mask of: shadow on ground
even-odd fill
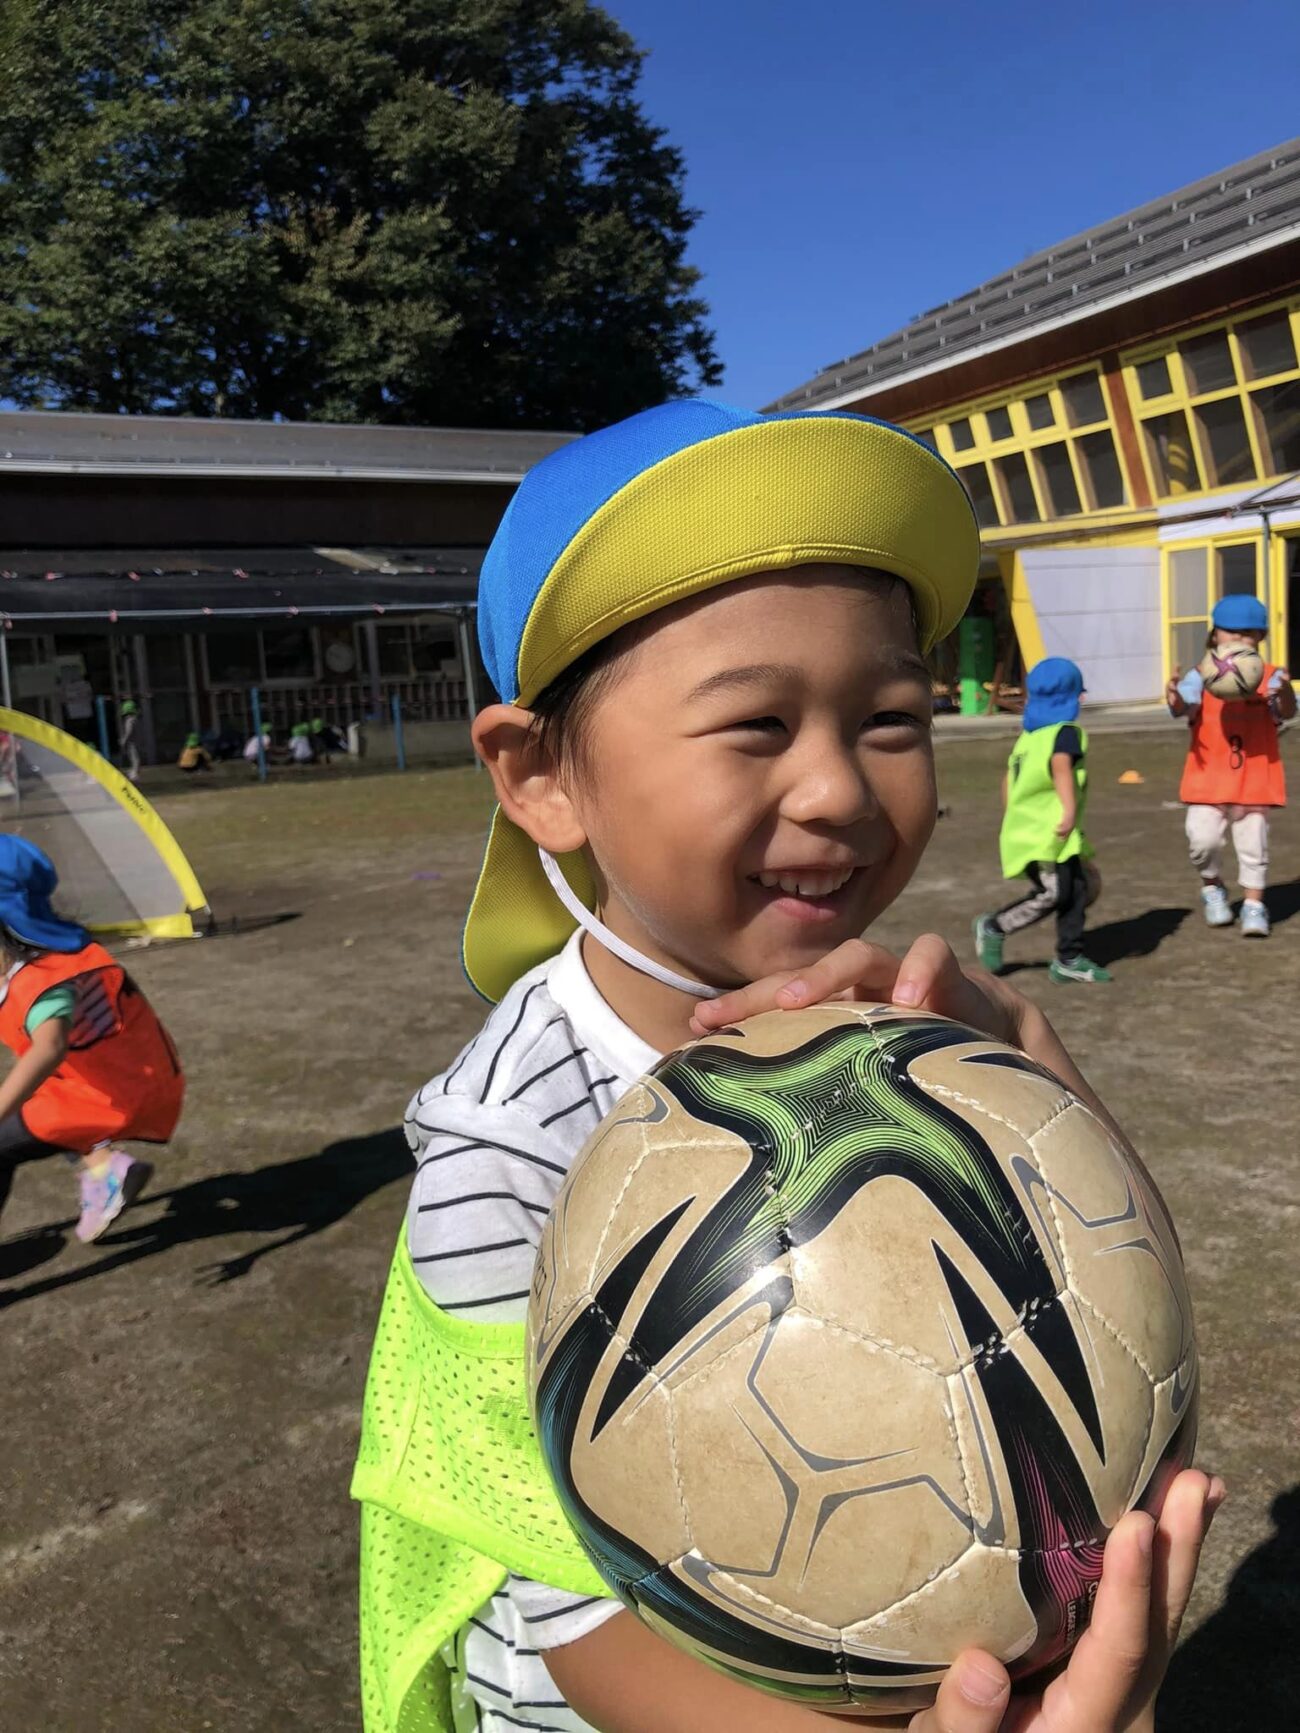
[[[1230,1580],[1224,1602],[1176,1652],[1158,1702],[1157,1733],[1243,1733],[1294,1726],[1300,1691],[1300,1649],[1295,1640],[1300,1621],[1300,1488],[1296,1486],[1278,1496],[1270,1509],[1276,1532],[1245,1558]]]
[[[1106,967],[1124,959],[1151,956],[1164,941],[1173,936],[1192,912],[1186,907],[1165,906],[1149,909],[1138,915],[1087,926],[1084,939],[1085,952],[1089,958]],[[1021,972],[1048,969],[1047,960],[1009,961],[1000,972],[1008,977]]]
[[[255,1170],[202,1179],[171,1190],[146,1193],[139,1209],[123,1216],[118,1227],[99,1242],[97,1259],[0,1292],[0,1309],[100,1276],[186,1243],[249,1234],[269,1236],[250,1250],[203,1267],[199,1279],[213,1285],[240,1278],[264,1257],[306,1239],[341,1220],[367,1197],[411,1172],[412,1158],[401,1130],[395,1129],[339,1141],[308,1157]],[[0,1279],[13,1280],[55,1257],[68,1241],[74,1221],[68,1220],[0,1241]],[[138,1218],[161,1205],[165,1213],[137,1223]]]

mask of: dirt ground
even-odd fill
[[[21,1168],[0,1228],[0,1333],[4,1418],[0,1455],[0,1727],[32,1733],[354,1733],[359,1726],[354,1657],[355,1516],[346,1496],[369,1343],[411,1167],[397,1124],[410,1091],[447,1062],[481,1017],[457,964],[457,933],[480,848],[487,782],[467,769],[343,779],[326,773],[260,788],[230,781],[158,799],[219,914],[238,934],[134,951],[128,962],[173,1029],[191,1078],[185,1120],[149,1194],[96,1249],[72,1240],[74,1179],[61,1162]],[[1008,942],[1018,987],[1048,1005],[1068,1045],[1145,1154],[1176,1214],[1187,1253],[1204,1356],[1202,1459],[1227,1475],[1232,1496],[1215,1529],[1162,1714],[1168,1733],[1221,1733],[1291,1725],[1299,1685],[1300,1511],[1294,1310],[1297,1226],[1294,1139],[1285,1090],[1300,1055],[1300,820],[1287,813],[1273,830],[1275,936],[1262,944],[1202,926],[1173,799],[1180,748],[1173,730],[1095,740],[1091,826],[1107,888],[1093,915],[1089,952],[1115,969],[1113,986],[1058,988],[1048,983],[1049,930]],[[943,818],[921,874],[876,935],[893,944],[934,928],[968,954],[970,916],[1007,898],[996,873],[996,789],[1008,740],[940,742]],[[1300,786],[1294,731],[1286,740],[1293,784]],[[1140,787],[1117,784],[1128,767],[1146,777]]]

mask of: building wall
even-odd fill
[[[361,480],[285,479],[34,475],[0,473],[0,546],[35,549],[130,548],[317,546],[487,545],[515,489],[512,484]]]
[[[1090,702],[1144,701],[1158,693],[1162,685],[1160,555],[1156,547],[1025,548],[1019,555],[1020,571],[1034,609],[1045,655],[1065,655],[1083,668]]]

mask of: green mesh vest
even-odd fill
[[[1075,763],[1074,775],[1078,796],[1076,826],[1066,839],[1055,834],[1061,815],[1061,803],[1051,776],[1050,760],[1062,723],[1054,723],[1019,735],[1008,761],[1008,798],[1000,834],[1001,867],[1005,878],[1019,877],[1032,862],[1058,862],[1076,856],[1088,857],[1093,853],[1082,831],[1087,789],[1086,756]],[[1087,734],[1075,723],[1084,755],[1087,750]]]
[[[514,1572],[579,1595],[610,1593],[582,1551],[555,1495],[537,1444],[525,1396],[523,1326],[474,1324],[448,1316],[430,1301],[411,1266],[404,1226],[388,1280],[371,1359],[352,1495],[362,1503],[360,1607],[362,1697],[366,1733],[453,1733],[448,1671],[439,1654],[442,1645]]]

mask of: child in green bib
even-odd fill
[[[1011,752],[1004,784],[1004,816],[999,839],[1003,876],[1029,879],[1028,892],[997,912],[978,916],[973,927],[979,963],[996,974],[1002,968],[1004,939],[1054,914],[1057,922],[1057,949],[1048,974],[1058,984],[1109,982],[1110,973],[1083,955],[1086,909],[1096,896],[1100,879],[1088,863],[1093,852],[1082,830],[1087,790],[1087,734],[1077,723],[1084,685],[1081,670],[1067,658],[1053,657],[1040,661],[1028,674],[1023,730]]]

